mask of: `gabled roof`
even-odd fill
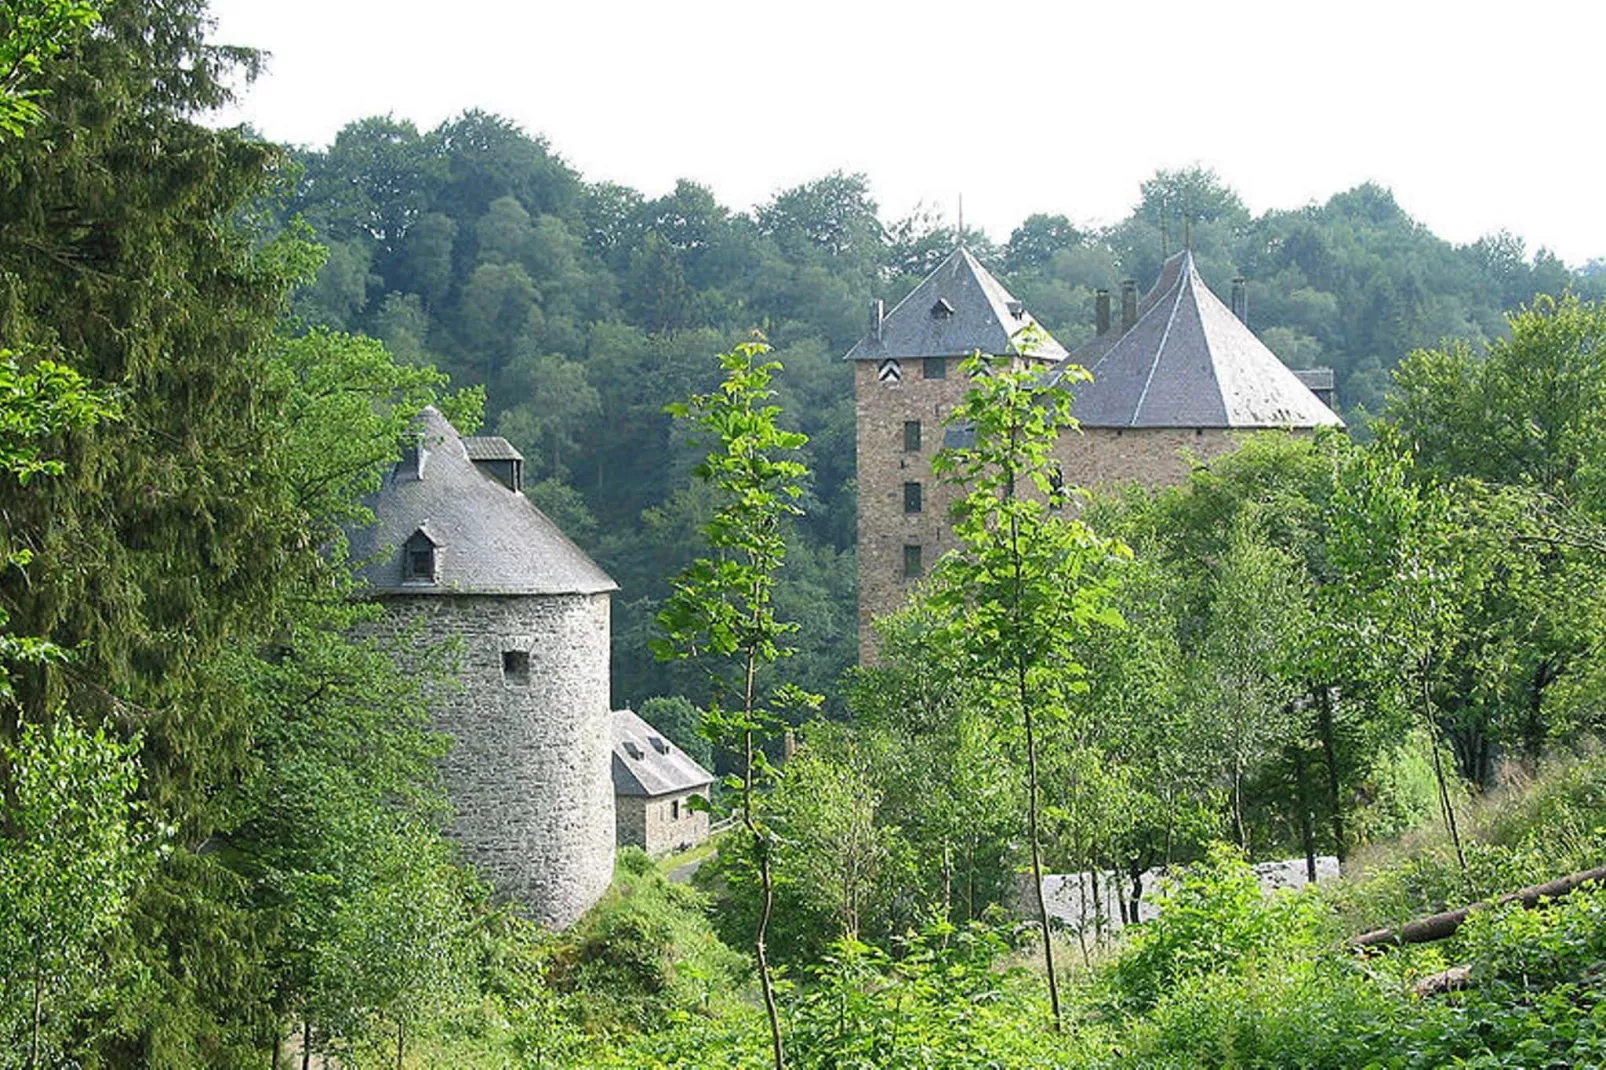
[[[631,710],[616,710],[612,719],[613,748],[612,759],[612,779],[616,795],[651,797],[709,788],[714,776]]]
[[[916,359],[931,357],[967,357],[978,350],[987,355],[1009,355],[1019,352],[1014,336],[1036,320],[964,247],[959,247],[884,317],[878,339],[872,331],[847,353],[847,360]],[[1049,360],[1059,360],[1067,354],[1063,347],[1043,330],[1038,342],[1026,354]]]
[[[462,439],[440,412],[427,407],[414,423],[427,464],[398,463],[386,476],[379,492],[365,500],[377,522],[348,532],[354,561],[363,562],[357,574],[371,593],[440,594],[588,594],[616,590],[618,585],[526,497],[475,466]],[[402,551],[408,539],[421,530],[438,547],[436,583],[404,582]]]
[[[1124,333],[1109,332],[1080,349],[1071,359],[1086,365],[1094,381],[1078,385],[1072,413],[1083,425],[1092,427],[1295,428],[1342,425],[1342,420],[1324,404],[1206,286],[1194,267],[1191,252],[1183,251],[1167,261],[1156,284],[1139,306],[1137,322]]]

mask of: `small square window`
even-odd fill
[[[923,363],[923,378],[930,380],[941,380],[947,378],[947,358],[937,357],[933,358],[924,358]]]
[[[904,482],[903,487],[904,509],[905,514],[916,514],[922,512],[922,485],[918,482]]]
[[[904,545],[903,552],[903,574],[906,579],[919,578],[923,573],[922,548],[919,544]]]
[[[920,421],[905,421],[903,427],[903,448],[905,452],[919,452],[922,447],[922,430]]]
[[[516,650],[503,651],[502,658],[502,666],[505,682],[518,685],[525,685],[529,684],[530,658],[528,651]]]

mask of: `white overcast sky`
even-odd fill
[[[270,51],[269,69],[229,115],[280,141],[323,146],[350,120],[385,112],[427,128],[471,106],[498,113],[541,135],[588,180],[613,180],[657,196],[683,176],[709,185],[722,202],[739,210],[834,169],[866,172],[886,220],[926,203],[952,216],[962,193],[966,219],[1001,241],[1031,211],[1063,213],[1082,225],[1117,221],[1137,202],[1139,183],[1160,167],[1211,166],[1256,210],[1297,207],[1370,179],[1388,186],[1411,215],[1456,243],[1505,228],[1575,265],[1606,254],[1606,123],[1606,3],[1241,0],[1106,2],[808,0],[795,2],[569,0],[517,3],[488,0],[213,0],[216,40]]]

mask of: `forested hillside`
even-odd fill
[[[853,669],[853,410],[844,352],[872,295],[896,299],[956,241],[934,218],[881,221],[863,178],[833,174],[741,215],[686,182],[660,199],[585,181],[539,140],[481,113],[422,134],[391,118],[357,122],[326,152],[297,152],[205,123],[262,57],[209,43],[206,0],[17,0],[0,8],[0,1067],[458,1066],[797,1067],[1585,1066],[1606,1063],[1606,756],[1606,308],[1598,269],[1581,278],[1505,236],[1457,249],[1424,232],[1373,186],[1256,219],[1210,174],[1159,174],[1129,218],[1099,234],[1033,216],[1001,247],[965,238],[1068,344],[1088,333],[1094,288],[1152,276],[1167,246],[1190,240],[1212,285],[1251,276],[1251,319],[1291,362],[1332,364],[1364,434],[1256,435],[1171,488],[1081,494],[1051,464],[1071,386],[974,360],[959,415],[972,431],[933,463],[959,495],[958,542],[881,628],[882,662]],[[534,495],[619,577],[615,702],[630,702],[728,775],[710,800],[733,824],[690,865],[622,848],[610,891],[568,932],[543,932],[491,893],[452,841],[438,761],[453,743],[434,718],[463,648],[374,627],[383,609],[361,597],[346,544],[421,409],[433,403],[466,433],[484,421],[525,450]],[[1321,853],[1343,858],[1344,879],[1297,895],[1262,896],[1248,861]],[[1109,873],[1084,925],[1050,921],[1039,874]]]
[[[376,336],[404,361],[436,364],[459,386],[485,386],[488,426],[526,453],[532,496],[622,583],[615,615],[615,699],[623,705],[674,692],[701,698],[699,679],[652,663],[645,654],[648,623],[670,576],[690,559],[707,506],[687,484],[688,451],[674,449],[664,402],[710,386],[709,354],[761,329],[788,371],[778,385],[787,417],[809,435],[810,499],[780,597],[789,614],[805,622],[802,678],[824,692],[854,657],[853,574],[854,518],[852,381],[841,357],[863,331],[868,299],[898,300],[951,249],[957,235],[938,213],[883,220],[866,175],[833,174],[782,192],[748,214],[721,206],[715,191],[685,180],[659,196],[584,178],[544,139],[494,115],[471,112],[424,133],[403,119],[376,116],[351,123],[327,149],[296,151],[279,217],[305,219],[330,256],[314,283],[298,292],[294,309],[305,321]],[[1402,211],[1386,190],[1370,184],[1337,194],[1324,204],[1254,216],[1219,177],[1197,170],[1160,173],[1141,187],[1131,216],[1104,230],[1083,229],[1062,215],[1033,215],[1000,246],[978,231],[964,235],[973,250],[1060,340],[1073,347],[1092,333],[1093,291],[1132,276],[1147,288],[1167,252],[1190,240],[1204,278],[1222,295],[1237,274],[1250,278],[1250,320],[1267,344],[1294,367],[1332,366],[1347,416],[1379,411],[1389,371],[1409,351],[1451,337],[1485,341],[1502,333],[1504,313],[1542,293],[1606,288],[1606,278],[1575,279],[1560,261],[1504,232],[1459,248],[1436,237]]]

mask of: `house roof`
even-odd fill
[[[656,796],[707,788],[713,782],[713,775],[631,710],[616,710],[612,719],[613,748],[612,757],[612,776],[615,794],[625,796]]]
[[[1094,380],[1077,388],[1072,414],[1086,427],[1179,427],[1264,428],[1342,426],[1342,420],[1325,405],[1208,288],[1195,270],[1191,252],[1185,251],[1168,259],[1156,284],[1140,304],[1136,323],[1123,333],[1107,332],[1072,354],[1072,360],[1086,365]]]
[[[499,436],[465,436],[461,438],[467,456],[471,461],[524,460],[523,455],[504,438]]]
[[[423,455],[417,463],[399,462],[385,477],[380,490],[366,500],[377,521],[349,532],[353,560],[362,562],[357,574],[372,594],[587,594],[616,590],[618,585],[522,494],[477,468],[463,439],[439,411],[430,406],[414,422]],[[410,537],[422,530],[437,547],[436,582],[404,581],[402,549]],[[470,440],[504,443],[501,439]]]
[[[1037,321],[981,264],[961,245],[883,318],[878,338],[872,330],[845,355],[847,360],[916,359],[931,357],[966,357],[979,350],[988,356],[1021,353],[1014,336]],[[1061,360],[1067,351],[1044,330],[1037,342],[1024,353],[1048,360]]]

